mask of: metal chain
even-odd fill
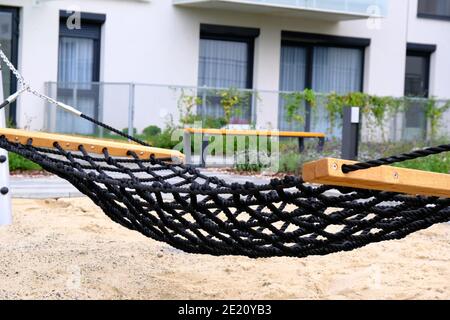
[[[23,77],[19,72],[9,60],[4,53],[0,47],[0,57],[7,66],[16,77],[21,87],[16,93],[11,96],[2,104],[0,104],[0,109],[10,103],[23,93],[23,92],[27,91],[48,103],[53,104],[63,109],[68,112],[70,112],[98,126],[100,126],[108,130],[144,146],[150,146],[149,144],[137,138],[135,138],[131,135],[123,133],[123,132],[95,119],[85,115],[81,112],[75,108],[64,103],[58,101],[46,95],[41,93],[37,90],[33,88],[25,81]]]
[[[5,54],[4,53],[2,49],[0,49],[0,56],[3,61],[15,76],[18,80],[21,85],[25,84],[24,78],[23,77],[9,60]]]
[[[20,73],[10,61],[5,54],[1,48],[0,51],[0,57],[1,59],[6,65],[14,75],[17,79],[22,89],[18,90],[19,95],[25,91],[27,91],[39,98],[44,100],[51,104],[58,105],[60,107],[61,103],[54,99],[46,95],[41,93],[32,87],[31,86],[31,85],[26,82],[24,78]]]

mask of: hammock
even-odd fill
[[[0,131],[0,148],[20,155],[40,165],[46,170],[68,181],[100,207],[109,218],[125,227],[189,253],[217,255],[242,255],[254,258],[280,256],[304,257],[311,255],[323,255],[341,251],[348,251],[376,242],[403,238],[415,231],[427,228],[437,223],[450,221],[450,197],[447,189],[443,197],[406,194],[357,188],[326,185],[314,186],[294,176],[271,180],[269,184],[257,185],[250,182],[242,184],[228,182],[206,174],[191,166],[183,164],[182,155],[175,152],[130,144],[125,147],[98,140],[50,136],[43,134],[5,129]],[[366,169],[424,156],[450,151],[450,144],[394,157],[344,166],[343,171],[348,172]],[[78,112],[79,116],[142,144],[146,144]],[[35,93],[24,81],[19,78],[22,90]],[[75,113],[75,109],[52,100],[49,101]],[[13,101],[15,97],[9,97],[0,107]]]
[[[78,152],[67,151],[58,141],[51,147],[44,148],[33,146],[33,134],[28,133],[29,137],[26,142],[15,141],[4,134],[0,135],[0,148],[16,153],[40,165],[46,170],[68,181],[100,207],[113,221],[156,240],[165,242],[186,252],[216,255],[245,255],[251,257],[322,255],[335,252],[352,250],[374,242],[402,238],[413,232],[450,219],[450,198],[411,196],[397,193],[323,185],[316,187],[304,183],[299,177],[286,176],[283,180],[275,179],[264,185],[228,183],[218,178],[205,175],[197,169],[178,162],[172,158],[157,158],[153,155],[146,159],[141,157],[134,151],[128,151],[128,157],[113,157],[105,147],[101,156],[90,154],[90,143],[77,145]],[[16,132],[9,137],[17,136]]]

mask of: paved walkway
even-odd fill
[[[56,176],[34,177],[11,176],[11,189],[13,198],[41,199],[52,198],[70,198],[84,196],[78,190],[66,181]],[[269,178],[259,178],[247,176],[230,175],[230,174],[209,171],[205,171],[205,174],[218,177],[218,178],[236,182],[243,183],[247,181],[251,181],[256,184],[268,183]]]
[[[11,176],[11,189],[13,198],[41,199],[50,198],[67,198],[83,196],[78,190],[66,181],[56,176],[36,177],[21,177]]]

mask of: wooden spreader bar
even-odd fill
[[[49,148],[54,148],[54,143],[58,142],[63,149],[69,151],[79,151],[79,146],[83,145],[87,152],[97,154],[103,154],[104,148],[107,148],[110,155],[118,157],[131,157],[127,154],[129,150],[134,152],[142,159],[148,159],[152,154],[157,158],[171,158],[174,160],[184,161],[184,156],[180,151],[166,149],[142,146],[134,143],[127,143],[105,140],[58,134],[53,134],[40,132],[36,132],[14,129],[8,129],[0,128],[0,136],[5,136],[9,141],[23,144],[27,144],[28,139],[32,138],[32,145],[36,147]]]
[[[450,198],[450,174],[443,174],[423,171],[389,166],[383,166],[351,172],[346,174],[342,173],[342,164],[354,164],[357,162],[345,160],[329,158],[325,158],[320,160],[308,163],[303,166],[303,180],[310,183],[325,184],[329,185],[386,191],[397,192],[415,195],[419,195],[434,196]]]

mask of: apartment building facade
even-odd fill
[[[74,104],[72,84],[77,83],[77,107],[86,112],[116,126],[125,126],[130,102],[130,88],[127,84],[151,84],[157,87],[213,87],[258,90],[265,104],[247,112],[236,124],[245,125],[252,120],[258,128],[289,128],[276,91],[300,91],[306,88],[325,93],[332,91],[340,93],[359,91],[377,95],[450,98],[450,0],[149,0],[103,0],[81,1],[35,0],[0,0],[0,39],[3,49],[30,83],[38,90],[49,91],[48,83],[56,84],[57,95]],[[93,129],[60,112],[52,111],[44,102],[25,94],[8,111],[9,120],[18,126],[38,130],[73,131],[88,133]],[[169,114],[177,121],[177,103],[169,103],[143,86],[132,94],[143,97],[143,105],[133,111],[133,124],[140,130],[150,124],[163,125]],[[422,110],[412,110],[402,120],[411,133],[423,122]],[[13,92],[17,85],[8,70],[3,69],[5,92]],[[212,116],[219,113],[213,106],[206,112]],[[100,83],[112,84],[103,87]]]

